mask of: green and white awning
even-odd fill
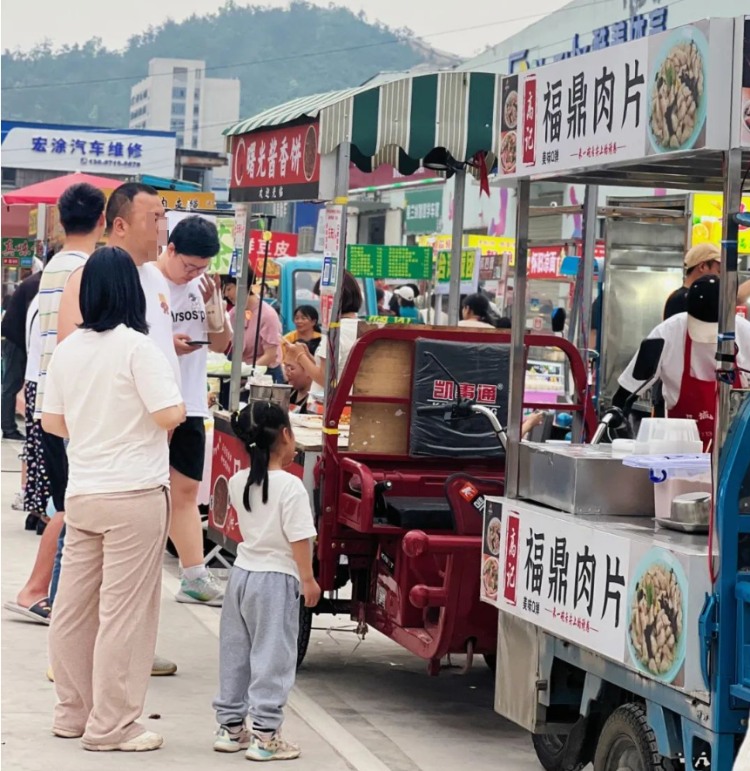
[[[265,111],[226,130],[225,135],[232,136],[312,118],[320,119],[319,151],[323,156],[333,151],[343,142],[351,142],[351,159],[362,171],[369,171],[386,162],[406,174],[413,173],[427,154],[435,148],[444,148],[457,160],[470,160],[480,151],[492,154],[499,129],[498,109],[500,76],[493,73],[447,71],[413,75],[383,75],[361,87],[301,98]]]

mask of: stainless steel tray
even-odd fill
[[[625,467],[620,456],[612,457],[611,445],[578,445],[522,442],[520,449],[520,477],[519,494],[522,498],[578,515],[638,516],[643,517],[654,516],[654,493],[648,470]]]

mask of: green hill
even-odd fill
[[[265,108],[299,96],[358,85],[379,72],[408,69],[421,64],[443,67],[455,64],[455,58],[436,51],[414,37],[410,30],[394,30],[340,7],[321,8],[305,2],[295,2],[287,9],[240,7],[230,0],[215,14],[192,17],[180,23],[170,21],[131,38],[123,51],[107,50],[99,39],[55,50],[47,43],[27,52],[4,50],[2,57],[2,117],[8,119],[122,127],[128,126],[130,87],[146,75],[149,60],[156,57],[205,59],[209,77],[235,77],[241,79],[241,117],[247,117]]]

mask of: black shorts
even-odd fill
[[[206,437],[205,430],[204,417],[189,417],[175,429],[170,442],[169,452],[170,458],[170,466],[183,475],[198,482],[202,481],[204,466]]]
[[[42,449],[54,505],[57,512],[65,511],[65,498],[68,481],[68,462],[66,449],[64,441],[61,437],[48,433],[42,429],[41,434]]]

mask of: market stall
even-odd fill
[[[730,770],[747,727],[750,693],[747,665],[748,635],[747,549],[750,400],[734,367],[740,197],[750,171],[750,17],[735,19],[713,19],[508,78],[520,104],[518,129],[499,136],[502,181],[516,186],[518,201],[515,314],[524,314],[528,279],[527,235],[530,185],[539,178],[589,185],[623,185],[723,192],[721,297],[717,346],[716,424],[711,456],[697,455],[692,472],[713,475],[713,502],[704,521],[706,534],[697,534],[674,519],[666,530],[650,485],[679,472],[665,457],[622,458],[610,447],[557,448],[520,442],[524,365],[523,331],[514,327],[506,496],[488,499],[481,571],[483,600],[499,609],[496,711],[532,732],[538,756],[546,769],[579,768],[593,761],[595,771],[625,768],[647,771],[676,767]],[[642,482],[618,481],[624,463],[641,467]],[[649,516],[654,505],[659,523]]]

